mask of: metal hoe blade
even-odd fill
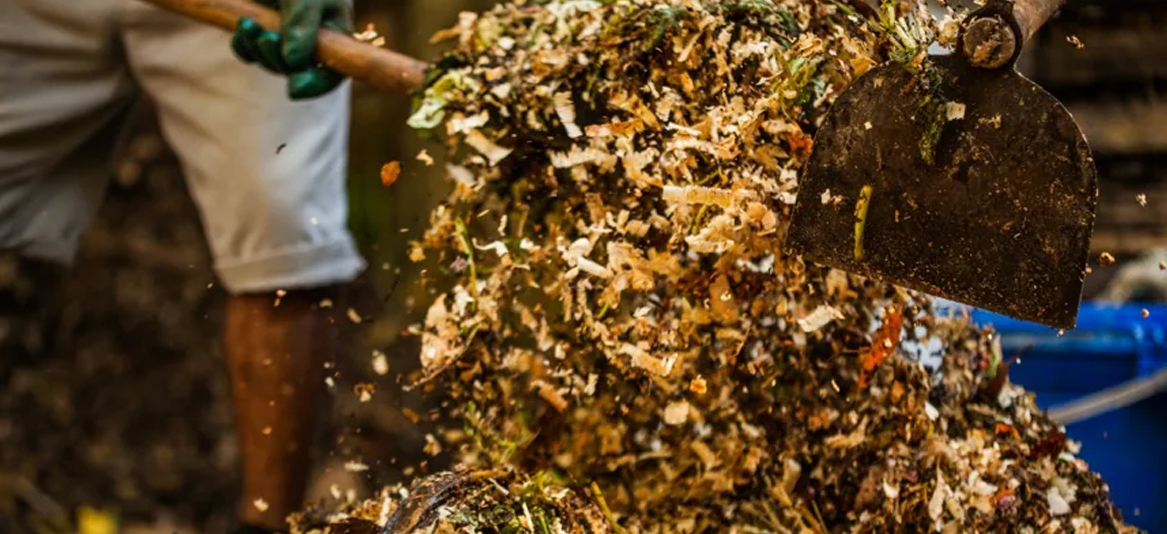
[[[975,69],[957,57],[932,57],[931,85],[900,64],[888,64],[861,76],[834,103],[816,135],[814,149],[802,176],[787,246],[809,260],[1014,317],[1067,329],[1075,325],[1097,204],[1097,174],[1088,144],[1067,110],[1053,96],[1011,69],[988,71]],[[936,139],[935,105],[926,100],[939,94],[945,102],[965,105],[963,117],[946,122]],[[870,199],[860,201],[866,187]],[[935,150],[929,150],[929,139],[935,140]]]

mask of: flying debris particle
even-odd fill
[[[352,34],[353,38],[359,41],[370,44],[376,47],[383,47],[386,42],[385,38],[376,31],[374,24],[369,23],[364,31],[360,32],[356,32]]]
[[[392,186],[398,179],[401,173],[401,163],[394,161],[383,165],[380,172],[381,183],[386,187]]]
[[[1113,255],[1108,252],[1102,252],[1099,257],[1099,267],[1107,267],[1114,264],[1116,260]]]
[[[346,471],[355,473],[364,472],[370,470],[368,465],[358,461],[349,461],[344,464],[344,468]]]
[[[407,407],[402,409],[402,413],[408,420],[414,424],[418,424],[421,420],[421,415]]]
[[[1147,199],[1146,194],[1141,193],[1136,195],[1136,201],[1138,202],[1140,206],[1145,207],[1146,207],[1147,203]]]
[[[1140,315],[1144,318],[1149,318],[1150,314],[1149,310],[1145,308],[1141,310]]]
[[[357,396],[359,401],[363,403],[371,401],[375,390],[375,385],[371,383],[359,383],[354,386],[353,391]]]
[[[265,512],[269,509],[269,504],[265,500],[261,498],[257,498],[252,503],[255,509],[262,513]]]
[[[428,154],[427,150],[423,149],[416,157],[417,160],[422,162],[428,167],[433,166],[435,160]]]
[[[441,454],[443,449],[441,443],[436,439],[432,433],[426,433],[425,438],[426,444],[423,449],[423,452],[427,455],[432,457]]]
[[[346,311],[346,315],[351,322],[355,324],[361,324],[362,320],[361,316],[352,308],[348,308]]]
[[[282,143],[277,147],[276,151],[276,155],[282,154],[281,153],[287,145],[286,143]]]
[[[475,176],[472,171],[462,166],[446,164],[447,175],[450,179],[459,184],[471,186],[475,185]]]
[[[491,166],[495,166],[511,154],[514,150],[497,145],[478,130],[472,130],[466,134],[465,139],[466,144],[470,146],[487,158]]]
[[[1079,37],[1072,35],[1066,37],[1067,42],[1074,46],[1076,49],[1080,50],[1085,48],[1085,44],[1081,41]]]
[[[271,435],[273,428],[270,426],[266,426],[261,431],[263,435]]]
[[[389,365],[387,357],[385,353],[379,350],[374,350],[373,353],[372,366],[373,370],[378,376],[383,376],[389,373]]]

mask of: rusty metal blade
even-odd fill
[[[921,76],[897,64],[887,64],[860,77],[835,101],[816,134],[813,152],[804,170],[787,245],[805,259],[1014,317],[1067,329],[1075,326],[1097,203],[1097,174],[1088,144],[1068,111],[1053,96],[1011,69],[996,71],[975,70],[958,57],[932,57],[929,76]],[[942,101],[965,105],[962,119],[933,123],[938,94]],[[857,202],[864,187],[871,187],[861,246],[856,245]],[[938,124],[944,124],[933,150],[927,150],[928,133]]]

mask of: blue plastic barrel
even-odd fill
[[[1167,366],[1167,305],[1108,305],[1085,303],[1081,308],[1077,328],[1061,335],[1054,329],[977,310],[972,313],[975,323],[992,326],[999,332],[1005,361],[1019,360],[1010,367],[1010,379],[1036,394],[1039,405],[1048,408],[1071,401],[1136,378],[1147,377]],[[1121,509],[1127,522],[1154,533],[1167,533],[1167,395],[1160,394],[1132,406],[1076,423],[1067,428],[1067,436],[1083,444],[1080,456],[1107,480],[1113,500]],[[1150,312],[1147,318],[1141,317],[1144,309]]]

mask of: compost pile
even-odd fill
[[[801,166],[811,150],[816,121],[848,83],[880,62],[894,58],[912,69],[938,31],[922,5],[886,3],[878,14],[849,3],[805,0],[518,0],[480,16],[463,13],[460,25],[438,36],[458,42],[420,99],[411,126],[445,133],[458,165],[448,168],[457,190],[432,215],[430,229],[411,257],[441,265],[433,283],[443,288],[420,327],[424,373],[414,384],[448,397],[455,426],[435,448],[453,449],[466,472],[419,482],[411,492],[399,487],[336,517],[365,518],[394,532],[1033,532],[1126,532],[1101,479],[1075,456],[1075,447],[1008,378],[992,333],[932,312],[929,301],[892,287],[805,263],[782,251]],[[815,200],[853,211],[859,191],[839,191]],[[929,369],[919,357],[929,351],[940,356]]]

